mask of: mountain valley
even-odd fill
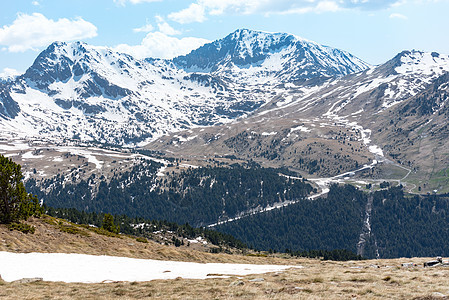
[[[0,85],[0,153],[22,165],[27,188],[47,204],[84,210],[164,219],[201,226],[213,225],[238,226],[226,230],[237,234],[249,215],[254,221],[254,238],[262,225],[302,208],[312,211],[321,206],[333,184],[350,184],[366,194],[350,211],[350,237],[339,245],[356,251],[366,214],[371,217],[370,195],[384,192],[387,187],[402,187],[409,194],[392,199],[401,201],[416,196],[415,207],[422,209],[424,215],[440,214],[435,224],[443,224],[445,219],[446,195],[449,191],[449,146],[448,142],[449,56],[433,52],[403,51],[384,64],[373,66],[346,52],[283,33],[270,33],[240,29],[222,39],[206,44],[186,55],[170,59],[140,59],[103,47],[91,46],[81,42],[67,43],[55,42],[39,55],[28,71],[14,79],[3,80]],[[367,256],[375,258],[374,238],[367,242]],[[388,215],[377,200],[373,210],[383,216]],[[384,258],[405,253],[385,248]],[[405,255],[429,253],[418,247]],[[274,242],[266,240],[256,247],[272,247]],[[423,208],[422,200],[441,203]],[[383,232],[382,221],[377,220],[379,237]],[[412,215],[407,207],[399,218]],[[300,241],[287,246],[303,249]],[[332,247],[318,242],[309,246]],[[346,196],[359,193],[345,190]]]

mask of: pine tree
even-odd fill
[[[110,232],[115,233],[119,233],[120,230],[119,227],[114,224],[114,217],[110,214],[105,214],[103,219],[103,223],[102,228]]]
[[[8,224],[20,220],[25,220],[29,217],[36,214],[41,214],[42,211],[38,202],[37,198],[27,193],[22,180],[21,166],[15,163],[10,159],[0,155],[0,223],[4,223]]]

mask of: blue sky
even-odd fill
[[[348,51],[371,64],[379,64],[387,61],[401,51],[414,49],[449,54],[449,0],[242,0],[3,0],[0,9],[0,75],[23,73],[33,62],[37,55],[53,41],[69,41],[80,40],[92,45],[105,46],[140,57],[172,57],[186,53],[208,41],[219,39],[240,28],[277,32],[291,33],[316,42]]]

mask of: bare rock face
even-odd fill
[[[20,108],[18,103],[11,98],[10,92],[7,87],[5,87],[0,84],[0,118],[7,119],[15,118],[19,113],[20,112]]]
[[[43,278],[37,277],[33,277],[35,278],[25,278],[14,281],[12,282],[14,283],[21,284],[25,284],[37,282],[43,281]]]

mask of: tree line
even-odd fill
[[[60,185],[47,194],[37,186],[31,188],[32,194],[28,193],[23,185],[20,167],[7,158],[0,156],[0,222],[11,224],[43,212],[32,188],[43,196],[49,214],[70,219],[77,223],[101,226],[106,213],[112,213],[121,232],[133,234],[146,234],[157,228],[169,228],[187,237],[203,234],[218,242],[228,239],[227,244],[238,248],[245,244],[252,248],[263,250],[284,251],[288,248],[290,253],[312,253],[309,251],[333,251],[340,248],[354,253],[363,227],[368,199],[373,198],[370,222],[371,231],[365,247],[365,256],[385,258],[423,256],[449,256],[449,197],[445,195],[406,195],[401,187],[394,187],[368,194],[350,185],[332,185],[327,196],[310,201],[305,197],[313,188],[304,180],[293,180],[279,175],[279,170],[275,169],[233,167],[229,168],[203,168],[181,172],[159,180],[160,186],[154,186],[158,165],[138,166],[129,173],[115,176],[109,183],[101,182],[97,196],[89,195],[89,183]],[[302,199],[298,203],[264,213],[250,216],[218,226],[215,231],[203,228],[202,224],[232,215],[244,209],[295,198]],[[66,180],[60,176],[46,183],[62,182]],[[134,226],[141,223],[150,224],[146,227]],[[221,234],[229,234],[225,239]]]
[[[331,251],[335,249],[345,249],[351,252],[356,253],[366,211],[365,210],[369,195],[349,185],[332,185],[327,197],[320,198],[313,201],[303,200],[298,203],[282,209],[248,217],[243,219],[218,226],[217,230],[231,234],[253,247],[260,249],[272,249],[276,251],[282,251],[287,247],[291,253],[305,253],[305,257],[314,249],[321,249],[325,251]],[[371,231],[365,247],[364,256],[368,258],[388,258],[438,256],[449,256],[449,201],[448,195],[407,195],[400,186],[386,189],[372,193],[373,201],[370,222]]]
[[[131,171],[115,175],[109,182],[94,177],[75,183],[61,175],[46,180],[39,184],[32,179],[28,180],[26,184],[28,190],[43,200],[45,204],[58,208],[67,208],[71,207],[89,212],[99,212],[140,217],[152,219],[162,219],[179,223],[188,223],[198,227],[214,223],[221,219],[231,218],[246,210],[258,207],[264,207],[280,201],[303,199],[314,189],[306,180],[291,179],[279,175],[280,170],[268,168],[245,168],[241,166],[188,169],[179,173],[172,173],[160,178],[156,175],[162,165],[153,163],[136,165]],[[92,191],[92,183],[99,180],[98,189],[96,193]]]
[[[107,213],[87,212],[78,210],[74,208],[56,208],[44,206],[45,213],[51,216],[65,219],[77,224],[84,224],[104,228],[112,232],[118,229],[120,233],[150,238],[153,233],[163,231],[167,231],[175,233],[178,237],[190,239],[194,239],[201,236],[206,239],[214,245],[223,246],[240,249],[245,249],[248,247],[243,242],[228,234],[202,227],[193,227],[187,223],[181,225],[177,223],[164,220],[158,220],[135,217],[130,217],[126,215],[112,215]],[[108,224],[105,226],[105,221]]]

